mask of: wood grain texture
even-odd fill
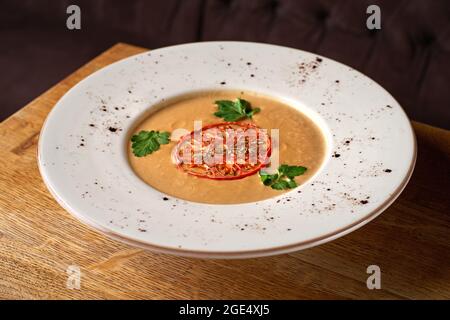
[[[36,153],[38,135],[47,114],[61,96],[71,87],[91,73],[110,63],[145,50],[124,44],[118,44],[89,63],[33,101],[0,125],[0,164],[1,168],[0,191],[0,298],[7,299],[182,299],[309,299],[313,298],[336,299],[450,299],[450,132],[414,122],[419,147],[418,162],[412,179],[400,198],[377,219],[351,234],[332,242],[304,251],[272,257],[242,260],[201,260],[150,253],[109,239],[79,222],[58,205],[46,189],[38,172]],[[373,264],[380,266],[382,273],[382,290],[368,290],[366,286],[366,267]],[[66,270],[69,265],[78,265],[82,272],[81,289],[66,289],[67,274]]]

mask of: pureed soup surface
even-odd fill
[[[253,108],[259,107],[261,111],[242,123],[252,123],[263,129],[267,129],[270,136],[270,129],[279,129],[279,163],[307,167],[307,171],[302,175],[294,178],[298,185],[309,179],[320,167],[325,155],[325,140],[319,128],[305,115],[293,108],[277,100],[255,93],[232,91],[219,91],[202,93],[183,97],[163,106],[138,125],[133,134],[137,134],[141,130],[155,130],[172,132],[176,129],[183,128],[191,132],[194,128],[194,121],[202,120],[202,126],[224,122],[222,118],[213,115],[218,109],[214,102],[218,100],[234,100],[239,97],[250,102]],[[178,198],[195,202],[215,204],[233,204],[259,201],[280,195],[293,189],[275,190],[261,182],[258,173],[238,180],[214,180],[196,177],[178,169],[172,160],[171,153],[177,142],[172,140],[169,144],[161,145],[160,149],[144,157],[137,157],[132,153],[131,142],[128,148],[129,161],[136,174],[149,185],[160,191]]]

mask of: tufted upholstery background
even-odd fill
[[[315,52],[347,64],[363,72],[381,84],[395,96],[413,119],[450,129],[450,0],[444,0],[152,0],[20,0],[0,0],[0,120],[9,115],[81,65],[118,41],[154,48],[179,43],[210,40],[242,40],[273,43]],[[67,16],[66,9],[69,4],[79,4],[82,12],[82,31],[69,31],[65,25]],[[382,30],[370,31],[365,26],[367,16],[366,9],[371,3],[381,6]]]

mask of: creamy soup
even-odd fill
[[[207,92],[183,97],[172,101],[158,108],[136,127],[133,134],[137,133],[143,130],[155,130],[172,132],[177,129],[184,128],[191,132],[194,128],[194,121],[202,120],[202,126],[224,122],[214,114],[218,109],[214,102],[218,100],[234,100],[239,97],[250,102],[253,108],[260,107],[260,111],[242,123],[251,123],[261,128],[267,129],[270,135],[270,129],[279,129],[279,163],[306,167],[308,171],[294,179],[299,186],[310,178],[320,167],[325,155],[325,139],[317,125],[302,113],[280,101],[260,94],[244,92],[222,91],[219,92]],[[137,175],[148,184],[159,191],[178,198],[196,202],[215,204],[232,204],[259,201],[280,195],[293,189],[276,190],[262,183],[258,173],[237,180],[215,180],[193,176],[179,169],[172,161],[172,150],[177,145],[177,141],[172,141],[168,144],[161,145],[160,149],[144,157],[137,157],[132,153],[131,142],[128,147],[130,164]]]

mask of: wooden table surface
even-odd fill
[[[316,298],[359,299],[450,299],[450,132],[418,123],[413,123],[417,137],[419,150],[416,168],[410,183],[396,202],[378,218],[360,229],[335,241],[300,252],[265,258],[238,260],[203,260],[156,254],[132,247],[110,239],[79,222],[58,205],[47,190],[38,171],[36,155],[38,135],[48,112],[67,90],[91,73],[113,62],[145,50],[125,44],[118,44],[90,62],[33,101],[0,125],[0,164],[1,168],[0,191],[0,298],[7,299],[123,299],[139,298],[156,299],[310,299]],[[368,265],[378,265],[381,269],[381,290],[369,290],[366,285]],[[81,289],[67,289],[67,268],[71,265],[79,266],[81,273]]]

